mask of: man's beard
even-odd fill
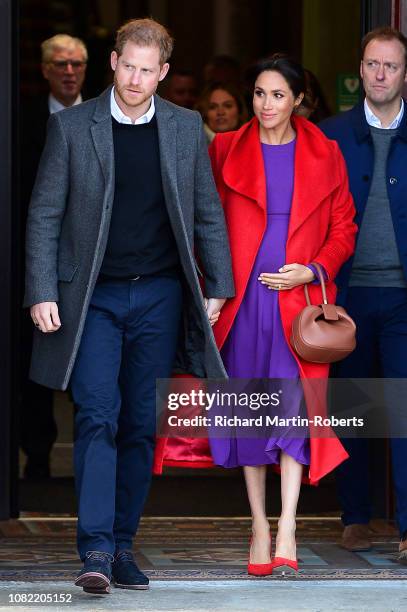
[[[145,93],[137,89],[137,91],[140,91],[140,97],[138,97],[136,101],[129,96],[126,96],[126,91],[127,87],[125,86],[120,87],[115,74],[114,79],[114,84],[115,90],[117,94],[120,99],[126,106],[131,107],[135,107],[139,106],[145,102],[150,97],[145,95]]]

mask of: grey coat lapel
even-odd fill
[[[110,98],[111,86],[98,97],[95,111],[93,117],[94,125],[91,126],[91,133],[96,152],[100,162],[105,180],[106,191],[109,195],[114,193],[114,154],[111,113],[110,104]]]
[[[177,176],[177,123],[173,112],[169,104],[168,104],[158,96],[155,96],[155,102],[159,141],[162,182],[166,205],[171,224],[183,264],[192,263],[192,254],[189,245],[187,232],[179,198]]]
[[[156,117],[157,121],[160,152],[160,159],[163,187],[166,200],[168,206],[178,203],[178,195],[176,169],[177,147],[177,126],[173,111],[159,96],[155,96]]]

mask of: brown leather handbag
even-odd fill
[[[293,348],[302,360],[317,363],[329,363],[338,361],[344,358],[352,352],[356,345],[356,326],[353,320],[347,313],[343,307],[328,303],[323,273],[319,264],[312,262],[317,270],[321,286],[323,301],[322,305],[312,305],[309,296],[307,284],[304,285],[304,289],[307,305],[297,316],[293,322],[290,341]]]

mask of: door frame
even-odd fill
[[[16,237],[18,212],[16,187],[18,183],[17,145],[18,73],[17,37],[18,29],[18,3],[11,0],[3,0],[0,4],[0,80],[2,86],[0,90],[0,234],[0,285],[1,289],[0,310],[1,331],[0,336],[0,396],[1,400],[0,417],[0,521],[17,515],[18,458],[17,425],[17,347],[18,291],[19,279]]]

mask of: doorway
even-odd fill
[[[340,3],[327,3],[320,0],[258,1],[254,3],[244,0],[218,3],[214,0],[194,3],[182,0],[176,3],[163,0],[154,2],[138,1],[115,3],[93,0],[53,2],[49,0],[21,0],[17,9],[17,3],[8,3],[10,21],[19,32],[20,80],[18,89],[21,97],[36,97],[46,92],[46,84],[40,73],[40,42],[57,32],[65,31],[84,39],[88,46],[90,58],[86,90],[86,97],[97,95],[109,82],[108,59],[116,27],[126,19],[150,14],[169,25],[177,38],[173,65],[195,71],[199,82],[207,59],[216,54],[230,54],[237,60],[243,70],[256,58],[278,50],[293,54],[316,75],[324,90],[331,113],[335,113],[345,103],[339,85],[357,74],[359,41],[363,32],[391,18],[391,2],[357,2],[346,0]],[[73,435],[73,407],[67,394],[53,393],[53,407],[58,433],[51,455],[51,478],[42,482],[23,479],[25,456],[17,452],[18,426],[16,417],[19,391],[16,372],[15,340],[3,336],[3,345],[8,356],[8,367],[2,371],[5,403],[11,408],[5,416],[1,450],[8,458],[3,463],[6,476],[4,487],[7,493],[3,516],[17,515],[19,511],[75,513],[71,455]],[[231,474],[227,477],[220,471],[204,471],[191,473],[172,470],[154,484],[147,511],[153,514],[163,498],[170,499],[169,491],[177,491],[180,508],[170,507],[168,511],[181,513],[186,510],[181,493],[202,478],[213,491],[213,499],[227,486],[233,499],[235,489],[241,486],[239,474]],[[2,318],[9,320],[20,307],[22,266],[16,268],[10,257],[13,248],[18,250],[16,236],[21,237],[24,219],[11,218],[10,207],[2,210],[5,221],[2,228],[9,228],[8,240],[2,241],[7,269],[6,286],[10,286],[10,303]],[[326,511],[337,508],[333,487],[327,483]],[[2,101],[8,117],[10,111],[10,99]],[[233,506],[234,511],[241,513],[248,507]],[[20,481],[20,501],[17,500],[17,485]],[[349,90],[348,103],[356,93]],[[315,503],[313,498],[309,498],[307,508]],[[206,504],[198,501],[196,506],[202,509]],[[14,192],[13,198],[16,203],[19,196]],[[197,496],[202,489],[198,483]]]

